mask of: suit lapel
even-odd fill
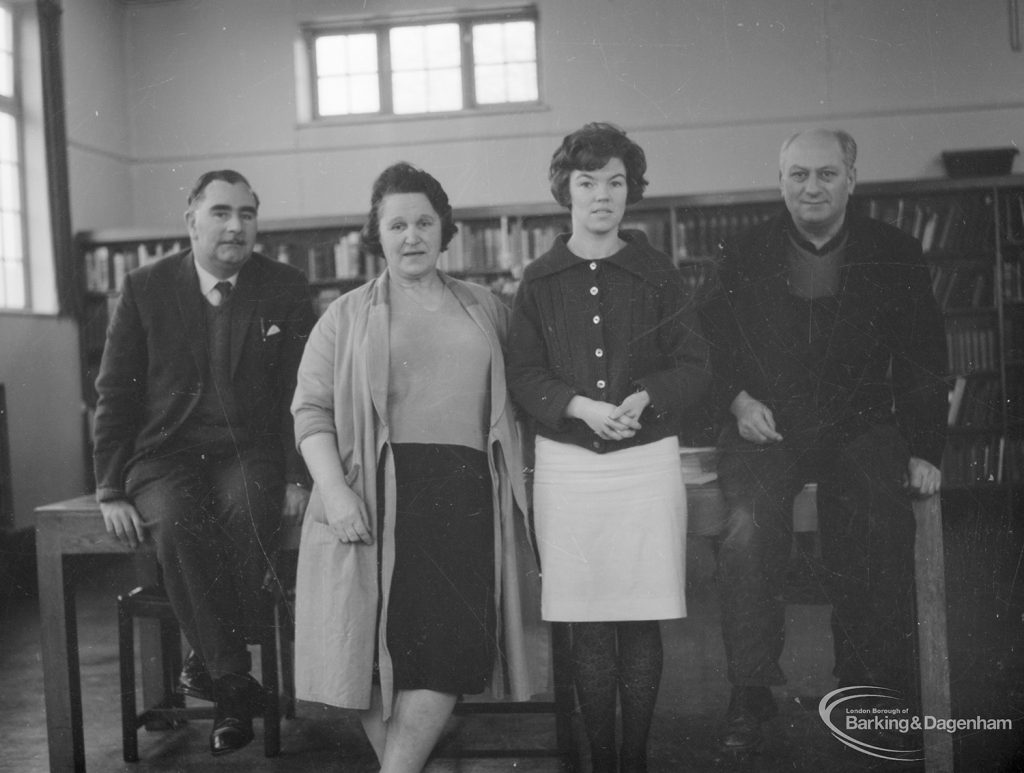
[[[241,270],[232,295],[231,328],[230,346],[231,354],[231,375],[234,376],[245,348],[246,339],[252,328],[251,321],[259,310],[263,287],[263,273],[254,255],[246,263]]]
[[[203,298],[201,294],[192,252],[188,250],[182,256],[177,275],[175,290],[180,318],[180,329],[191,350],[198,374],[206,374],[208,365],[207,337],[204,320]]]

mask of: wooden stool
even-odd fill
[[[140,725],[178,727],[190,719],[214,719],[214,704],[186,708],[184,697],[176,692],[178,677],[182,666],[180,630],[169,601],[162,587],[135,587],[127,594],[118,596],[119,657],[123,745],[123,757],[126,762],[139,761],[137,732]],[[159,619],[164,659],[162,666],[163,695],[156,705],[136,711],[134,648],[134,621],[136,617]],[[280,752],[280,726],[277,657],[277,622],[263,629],[260,638],[254,642],[260,646],[261,673],[264,696],[262,708],[257,715],[263,717],[265,757],[276,757]],[[274,620],[268,597],[266,620]]]

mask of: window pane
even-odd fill
[[[439,111],[458,110],[462,108],[462,96],[461,73],[459,69],[430,71],[428,85],[428,111]]]
[[[0,113],[0,162],[17,162],[18,157],[17,150],[17,129],[16,120],[12,115],[4,113]]]
[[[397,72],[404,71],[425,69],[426,65],[425,57],[423,27],[398,27],[390,30],[390,52],[392,69]]]
[[[530,21],[520,21],[503,25],[505,30],[505,40],[507,60],[511,62],[534,62],[536,58],[535,25]]]
[[[323,36],[316,39],[317,83],[317,107],[319,115],[339,115],[380,111],[380,103],[377,62],[377,42],[375,33],[358,33],[360,34]]]
[[[21,227],[20,215],[16,212],[4,212],[0,217],[0,223],[2,223],[2,238],[0,242],[3,258],[9,260],[22,258]]]
[[[0,95],[11,97],[14,95],[14,71],[13,48],[13,20],[11,10],[0,6]]]
[[[0,208],[7,210],[11,210],[20,211],[21,206],[20,201],[20,186],[17,166],[9,163],[0,164]]]
[[[475,97],[478,104],[493,104],[507,102],[537,101],[538,97],[535,34],[535,22],[523,20],[514,22],[481,24],[473,26],[473,40],[475,87]]]
[[[506,72],[507,76],[508,100],[512,102],[521,101],[536,101],[538,97],[536,65],[532,63],[508,65]]]
[[[344,74],[347,56],[347,41],[345,36],[326,36],[317,38],[315,44],[316,67],[318,76]]]
[[[375,34],[359,34],[348,36],[349,40],[348,53],[348,65],[350,73],[376,73],[378,69],[377,54],[377,39]]]
[[[441,24],[425,27],[426,37],[427,66],[431,69],[457,67],[461,64],[460,36],[458,24]]]
[[[477,64],[490,64],[502,62],[504,57],[502,29],[502,24],[481,24],[473,27],[473,47],[474,59]]]
[[[378,112],[380,108],[379,81],[376,73],[368,74],[353,75],[350,80],[350,104],[352,113],[367,113]]]
[[[400,27],[391,30],[391,52],[393,75],[393,105],[395,113],[409,113],[457,110],[462,108],[462,87],[460,34],[458,24],[449,23],[414,27]]]
[[[476,66],[475,73],[476,98],[478,103],[483,104],[501,103],[507,101],[504,74],[504,67],[500,65]]]
[[[346,79],[342,77],[319,78],[318,88],[319,114],[324,115],[337,115],[349,113],[348,93]]]
[[[2,261],[3,270],[0,276],[0,289],[2,296],[3,306],[7,308],[26,308],[25,287],[25,281],[23,265],[20,261]]]
[[[422,71],[395,73],[393,77],[393,104],[395,113],[405,113],[426,112],[427,101],[426,88],[426,73]]]

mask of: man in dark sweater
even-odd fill
[[[791,544],[793,498],[807,482],[817,481],[819,525],[828,596],[833,605],[834,671],[841,687],[863,685],[897,689],[909,698],[914,692],[913,550],[915,526],[909,497],[933,495],[939,488],[947,400],[945,334],[918,241],[894,228],[847,210],[855,184],[856,143],[846,132],[817,129],[795,134],[784,143],[780,156],[780,187],[787,211],[746,233],[724,248],[719,291],[705,309],[702,321],[711,346],[716,393],[727,423],[720,439],[719,477],[729,510],[718,554],[724,637],[732,694],[721,742],[724,750],[754,750],[761,742],[761,723],[777,713],[770,687],[786,681],[778,662],[784,643],[784,584]]]
[[[253,739],[252,716],[261,694],[246,646],[253,625],[262,624],[260,591],[283,517],[301,518],[307,499],[308,476],[294,445],[290,405],[303,346],[314,320],[307,282],[300,271],[253,253],[259,201],[246,179],[232,170],[204,173],[190,193],[185,216],[192,248],[134,270],[127,277],[109,328],[98,380],[94,446],[97,493],[107,530],[134,548],[149,538],[154,542],[168,597],[192,649],[181,676],[182,692],[216,702],[216,716],[209,744],[214,755],[235,751]]]

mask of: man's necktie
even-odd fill
[[[219,301],[217,305],[220,305],[228,300],[232,291],[232,284],[227,281],[220,281],[215,284],[215,288],[219,294]]]

